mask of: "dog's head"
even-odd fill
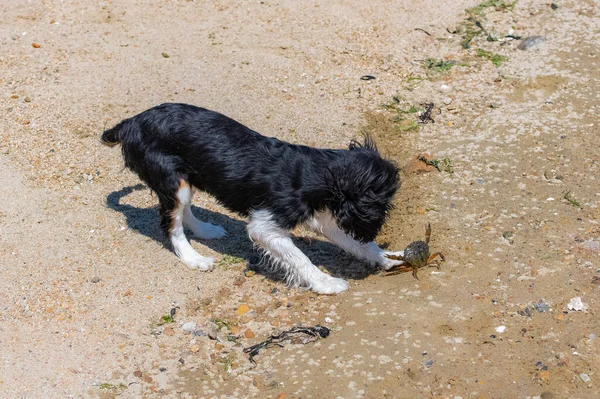
[[[341,158],[329,168],[326,179],[327,186],[332,196],[327,205],[335,217],[338,225],[344,232],[361,242],[366,243],[374,240],[384,223],[389,212],[393,208],[392,201],[394,195],[400,186],[398,169],[393,163],[381,157],[373,141],[367,137],[363,143],[353,142]]]

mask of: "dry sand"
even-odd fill
[[[518,1],[514,7],[489,7],[474,16],[486,33],[467,20],[466,10],[478,1],[242,1],[79,1],[9,2],[0,8],[0,177],[0,257],[0,398],[124,397],[257,398],[592,398],[600,396],[599,320],[600,244],[600,159],[599,102],[600,6],[593,0],[557,1],[558,9],[541,0]],[[309,145],[341,148],[366,129],[376,136],[383,152],[402,166],[420,152],[451,161],[453,172],[407,173],[390,221],[377,241],[397,251],[423,235],[425,221],[433,223],[432,248],[446,254],[442,269],[421,269],[419,281],[407,273],[387,277],[300,230],[297,243],[319,265],[352,281],[349,292],[328,297],[290,288],[247,270],[248,261],[257,258],[245,233],[245,222],[202,194],[195,199],[195,211],[205,219],[225,226],[231,235],[224,242],[192,241],[200,252],[220,259],[214,273],[187,270],[164,246],[157,219],[156,200],[122,164],[119,151],[101,146],[97,139],[103,128],[156,104],[170,101],[187,102],[217,110],[267,135]],[[242,349],[278,330],[320,323],[333,329],[328,339],[306,345],[294,344],[261,352],[253,369]],[[543,35],[548,40],[528,50],[517,50],[519,41],[486,41],[487,34],[503,38],[512,28],[517,36]],[[433,123],[422,124],[411,110],[433,101]],[[466,25],[479,34],[467,50],[461,46]],[[507,57],[494,66],[478,49]],[[588,308],[570,311],[567,303],[578,296]],[[430,58],[454,61],[450,69],[428,64]],[[181,325],[196,322],[196,334],[185,334]],[[161,319],[178,306],[173,323]],[[224,321],[214,341],[215,319]]]

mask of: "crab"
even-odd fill
[[[416,241],[409,244],[403,252],[403,255],[388,254],[384,255],[389,259],[402,261],[406,264],[401,265],[398,269],[390,272],[386,275],[395,275],[412,269],[412,275],[417,279],[419,279],[417,275],[418,269],[427,266],[434,266],[440,269],[439,260],[433,260],[439,256],[443,262],[446,259],[442,253],[438,252],[430,255],[429,244],[431,232],[431,228],[430,223],[427,223],[424,241]]]

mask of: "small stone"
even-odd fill
[[[325,317],[325,319],[324,319],[326,323],[331,323],[334,321],[329,317]]]
[[[449,97],[445,97],[443,100],[443,102],[446,106],[447,105],[451,104],[453,100]]]
[[[192,322],[188,322],[184,324],[183,324],[182,328],[184,332],[189,333],[191,333],[196,329],[197,325],[196,323]]]
[[[591,379],[588,374],[582,373],[579,376],[583,382],[587,383],[591,382]]]
[[[424,367],[429,368],[433,365],[434,361],[432,360],[428,360],[423,362]]]
[[[600,253],[600,241],[589,240],[582,243],[584,244],[579,245],[579,247],[587,251],[589,251],[595,253]]]
[[[210,322],[207,322],[205,326],[206,333],[210,339],[215,340],[218,338],[218,330],[214,323]]]
[[[231,326],[231,327],[230,331],[232,335],[239,335],[240,331],[240,328],[237,326]]]
[[[92,283],[97,283],[101,281],[102,280],[98,277],[93,277],[91,280]]]
[[[137,371],[133,371],[135,372],[133,373],[135,377],[141,378],[143,374],[140,370],[135,370]]]
[[[153,381],[152,377],[146,374],[146,375],[143,376],[143,380],[147,383],[152,383]]]
[[[496,332],[501,333],[505,332],[506,328],[506,326],[498,326],[500,327],[496,327],[495,330]]]
[[[532,317],[533,313],[532,312],[531,307],[528,306],[523,309],[518,311],[517,313],[522,316],[531,317]]]
[[[41,47],[40,44],[34,42],[33,44],[32,42],[32,47],[35,48],[39,48]]]
[[[171,327],[165,327],[163,331],[163,334],[169,336],[173,336],[175,333],[174,329]]]
[[[245,314],[246,313],[250,310],[249,306],[247,304],[243,304],[239,306],[236,312],[240,316]]]
[[[538,378],[543,381],[548,381],[550,376],[550,375],[549,371],[545,370],[538,372]]]
[[[421,157],[427,160],[431,160],[434,158],[428,154],[421,154],[423,155],[416,156],[403,168],[404,174],[408,175],[414,173],[418,174],[432,172],[437,170],[433,165],[429,165],[420,159]]]
[[[260,374],[253,376],[253,385],[260,390],[266,390],[275,388],[279,385],[271,373],[265,372],[267,373]]]
[[[168,53],[163,52],[162,55],[163,58],[170,58],[170,57]]]
[[[539,301],[533,304],[533,308],[534,306],[535,310],[542,313],[548,311],[550,308],[550,304],[547,303],[542,300]]]
[[[250,339],[255,337],[255,335],[253,331],[249,329],[246,329],[244,333],[245,338],[246,338]]]
[[[558,365],[561,366],[568,366],[570,362],[569,358],[564,353],[560,353],[557,357],[558,357]]]
[[[593,276],[592,279],[591,283],[595,285],[600,285],[600,277],[598,276]]]
[[[246,278],[243,276],[239,276],[234,280],[233,284],[238,287],[243,285],[246,281]]]
[[[205,336],[207,335],[205,331],[201,330],[195,330],[194,332],[193,330],[193,335],[196,336]]]
[[[200,346],[198,345],[194,345],[190,347],[190,352],[195,353],[199,352],[200,348]]]
[[[448,85],[444,84],[443,83],[440,87],[440,90],[443,91],[447,91],[451,88]]]
[[[520,50],[527,50],[540,44],[545,42],[546,38],[542,36],[529,36],[531,37],[524,38],[518,46],[517,48]]]
[[[570,301],[568,305],[568,309],[570,310],[579,311],[583,311],[587,310],[587,305],[582,302],[581,297],[575,297],[570,300]]]

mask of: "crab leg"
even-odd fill
[[[428,259],[427,263],[431,262],[434,259],[439,256],[442,260],[443,261],[445,261],[445,258],[443,254],[439,252],[432,254]]]

